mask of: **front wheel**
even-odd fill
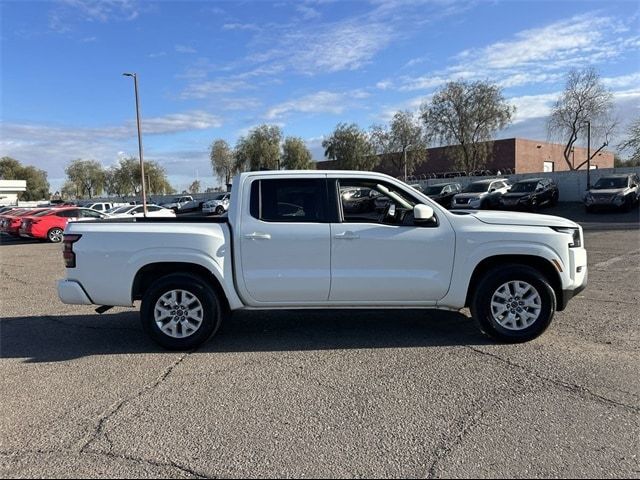
[[[548,280],[540,271],[525,265],[512,264],[495,268],[485,273],[478,284],[471,305],[471,312],[482,332],[497,340],[512,343],[526,342],[535,338],[542,334],[550,324],[556,309],[556,298],[555,293]]]
[[[154,341],[163,347],[172,350],[189,350],[202,344],[215,333],[221,324],[222,314],[220,302],[213,288],[197,275],[186,274],[171,274],[160,278],[149,287],[143,297],[140,313],[143,328],[151,337]]]
[[[48,241],[52,242],[53,243],[58,243],[62,241],[63,235],[63,231],[61,228],[55,227],[48,231],[47,237]]]
[[[216,206],[215,213],[217,215],[222,215],[223,212],[224,214],[224,207],[220,206],[218,206],[217,208]]]

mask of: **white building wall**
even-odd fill
[[[18,197],[19,193],[26,191],[26,180],[0,180],[0,206],[11,205],[16,205],[18,201]]]

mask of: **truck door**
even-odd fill
[[[279,178],[251,180],[249,205],[244,204],[239,234],[241,274],[246,292],[254,302],[276,304],[301,302],[307,304],[311,302],[324,302],[328,300],[330,284],[330,225],[328,221],[326,179],[322,178]]]
[[[337,189],[340,200],[341,222],[331,224],[332,241],[331,260],[332,278],[330,302],[370,302],[434,304],[447,293],[451,279],[455,248],[455,233],[443,214],[432,224],[419,226],[413,223],[413,207],[422,201],[412,195],[409,190],[402,190],[394,185],[377,180],[369,181],[345,179],[339,179]],[[351,209],[341,192],[354,187],[367,187],[379,193],[378,202],[372,202],[364,209]],[[380,197],[386,197],[387,201],[381,202]]]

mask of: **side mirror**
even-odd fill
[[[422,204],[417,204],[414,208],[414,222],[419,223],[424,223],[431,222],[434,217],[434,210],[429,206]]]

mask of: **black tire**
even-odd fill
[[[217,215],[222,215],[224,212],[224,207],[220,206],[218,206],[217,208],[216,206],[215,213]]]
[[[190,350],[202,344],[215,334],[222,322],[223,312],[220,300],[212,287],[199,276],[187,273],[176,273],[167,275],[158,279],[148,288],[143,297],[140,312],[142,327],[156,343],[169,350]],[[172,290],[183,290],[195,296],[201,304],[203,313],[202,322],[197,330],[185,338],[175,338],[163,332],[155,321],[155,305],[161,297]]]
[[[633,200],[631,196],[627,196],[626,198],[625,196],[625,201],[621,209],[624,213],[631,211],[632,207],[633,209],[634,204]]]
[[[588,213],[592,213],[594,212],[594,208],[591,206],[585,206],[585,212]]]
[[[485,273],[478,283],[470,307],[471,313],[481,331],[490,337],[503,342],[512,343],[526,342],[539,336],[547,329],[553,318],[556,308],[556,298],[555,293],[547,278],[539,271],[529,266],[517,264],[509,264],[504,266],[496,267]],[[537,318],[528,327],[517,330],[507,328],[499,323],[495,318],[491,310],[491,302],[494,295],[503,284],[513,281],[519,281],[526,282],[536,290],[540,298],[540,311]]]
[[[62,240],[63,235],[63,231],[62,229],[58,227],[53,227],[55,228],[50,229],[47,234],[47,240],[52,243],[60,243]]]
[[[559,194],[554,192],[554,193],[552,196],[550,204],[552,207],[557,205],[559,198]]]

